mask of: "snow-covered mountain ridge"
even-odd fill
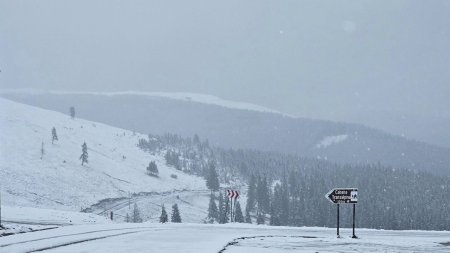
[[[2,205],[39,207],[78,211],[106,198],[129,196],[132,192],[161,192],[189,190],[205,190],[205,184],[202,178],[188,175],[165,165],[164,157],[157,155],[148,154],[136,147],[137,141],[145,136],[125,130],[81,119],[72,119],[67,115],[22,104],[0,98],[0,171],[2,198]],[[150,161],[155,161],[159,170],[159,178],[151,177],[146,174],[146,168]],[[89,163],[82,167],[80,159],[82,142],[87,142],[89,157]],[[59,140],[52,144],[51,131],[55,126]],[[41,160],[41,146],[43,142],[44,152]],[[176,175],[177,179],[170,177]]]
[[[295,117],[266,107],[254,104],[223,99],[214,95],[185,92],[152,92],[130,91],[108,92],[99,92],[77,91],[53,91],[55,90],[46,91],[31,89],[20,89],[16,90],[0,90],[0,94],[30,94],[37,95],[42,94],[65,95],[86,95],[109,96],[118,96],[129,95],[166,98],[188,102],[193,102],[224,107],[231,109],[246,110],[259,112],[279,114],[288,117],[296,118]]]

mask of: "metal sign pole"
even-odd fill
[[[232,224],[233,220],[233,198],[231,198],[230,201],[231,205],[230,210],[230,217],[231,215],[230,221]]]
[[[356,204],[353,204],[353,234],[352,238],[356,239],[358,238],[355,234],[355,214]]]
[[[337,238],[340,238],[339,228],[340,226],[339,221],[340,223],[339,218],[339,209],[340,205],[338,203],[337,206]]]
[[[1,211],[1,188],[0,190],[0,228],[3,228],[2,223],[1,214],[2,216]]]

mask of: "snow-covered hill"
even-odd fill
[[[149,192],[173,192],[200,191],[205,190],[205,184],[202,178],[188,175],[165,165],[164,157],[145,153],[136,146],[138,139],[145,136],[121,129],[94,122],[78,119],[72,119],[67,115],[37,108],[3,99],[0,99],[0,170],[2,201],[2,205],[13,206],[24,206],[65,210],[79,211],[107,198],[129,197],[130,193]],[[150,161],[155,161],[159,169],[159,178],[151,177],[146,174],[146,168]],[[87,142],[89,157],[89,163],[82,167],[80,159],[82,142]],[[59,140],[52,144],[51,131],[55,126]],[[41,147],[44,143],[44,154],[41,160]],[[176,180],[171,175],[178,175]]]
[[[139,93],[128,92],[106,93],[65,93],[45,92],[37,93],[16,91],[12,92],[2,91],[0,96],[19,102],[64,113],[68,113],[69,107],[74,106],[79,117],[130,130],[159,135],[167,133],[178,134],[184,137],[191,137],[197,134],[203,139],[207,139],[212,146],[239,149],[251,149],[281,153],[298,154],[305,157],[325,159],[332,162],[360,165],[380,163],[384,165],[429,172],[441,175],[450,175],[450,149],[426,144],[396,136],[374,129],[359,125],[299,118],[287,117],[268,109],[250,105],[221,100],[213,97],[182,93]]]

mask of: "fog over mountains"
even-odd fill
[[[142,1],[138,0],[132,2],[96,0],[62,2],[51,0],[43,0],[26,4],[9,1],[0,1],[0,88],[33,88],[59,90],[118,91],[126,90],[205,93],[237,101],[251,102],[301,117],[357,123],[425,142],[450,147],[450,87],[449,83],[450,35],[450,2],[446,0],[435,0],[425,3],[418,0],[365,0],[346,2],[329,0],[319,1],[277,1],[261,0],[212,2],[207,0]]]
[[[229,0],[225,1],[195,0],[150,1],[146,0],[42,0],[36,1],[0,0],[0,252],[150,252],[154,253],[267,252],[450,252],[450,0],[360,0],[356,1],[316,0]]]
[[[355,164],[374,164],[379,163],[400,168],[406,168],[446,175],[450,175],[450,162],[449,149],[407,139],[361,125],[292,117],[258,106],[226,101],[210,96],[191,94],[149,93],[55,93],[22,93],[4,93],[2,96],[13,100],[48,109],[68,113],[69,107],[74,106],[78,117],[144,133],[158,134],[173,133],[191,137],[197,134],[209,140],[212,145],[244,149],[253,149],[295,154],[337,162]]]

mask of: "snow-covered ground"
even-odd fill
[[[139,138],[146,138],[146,136],[102,124],[80,119],[72,119],[67,115],[13,102],[0,98],[0,170],[2,201],[2,205],[17,207],[32,207],[73,211],[78,211],[87,208],[103,199],[110,198],[127,198],[133,193],[147,192],[148,193],[201,191],[206,190],[204,179],[186,174],[167,166],[162,155],[151,155],[142,151],[136,146]],[[159,178],[151,177],[146,174],[146,168],[150,161],[156,161],[159,169]],[[89,157],[89,163],[82,167],[80,159],[82,142],[87,142]],[[55,126],[59,140],[52,144],[51,131]],[[41,146],[44,142],[44,154],[41,160]],[[177,179],[171,178],[172,174],[177,175]],[[173,202],[160,204],[171,205]]]
[[[2,205],[1,214],[3,229],[0,230],[0,236],[9,236],[15,234],[33,232],[42,230],[53,229],[62,226],[92,224],[99,224],[112,223],[109,219],[105,217],[89,213],[85,213],[45,209],[26,207],[19,207]]]
[[[449,251],[450,232],[396,231],[356,230],[361,239],[350,239],[351,231],[347,229],[341,230],[342,239],[335,238],[335,229],[315,228],[302,228],[272,227],[241,224],[215,225],[187,224],[157,224],[146,223],[142,224],[113,224],[72,226],[55,229],[0,238],[0,252],[34,252],[38,251],[67,253],[72,252],[114,252],[191,253],[209,253],[226,252],[235,253],[268,252],[272,253],[285,252],[430,252],[436,253]]]
[[[26,207],[6,206],[2,205],[2,221],[8,223],[22,224],[31,225],[43,225],[56,226],[69,225],[92,224],[97,224],[110,223],[111,221],[105,217],[89,213],[74,212],[68,211],[64,211],[48,209]]]

